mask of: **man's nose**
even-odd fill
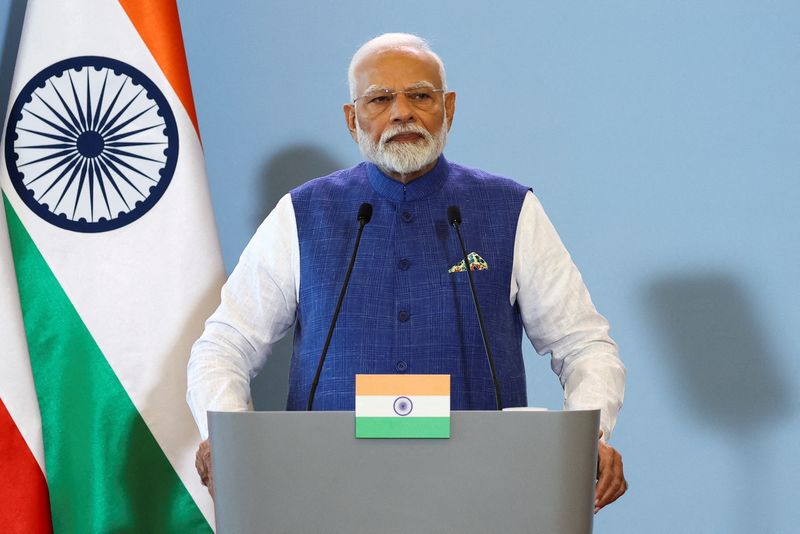
[[[403,93],[397,93],[392,101],[390,109],[390,120],[393,122],[403,122],[401,123],[409,122],[414,120],[414,111],[413,107],[409,101],[407,95]]]

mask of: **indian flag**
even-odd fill
[[[28,0],[0,153],[0,181],[35,394],[27,410],[33,417],[36,399],[40,410],[43,459],[37,454],[37,430],[19,429],[36,462],[27,461],[33,488],[37,466],[43,466],[55,532],[211,532],[214,507],[194,468],[194,453],[201,440],[185,401],[186,367],[191,344],[202,333],[203,321],[215,308],[224,274],[213,216],[176,4],[171,0]],[[10,363],[5,338],[0,339],[0,374],[5,378]],[[8,385],[0,380],[0,393],[15,421],[21,404],[8,405]],[[1,531],[15,531],[2,523]]]
[[[376,375],[356,374],[355,431],[356,438],[450,438],[450,375]]]

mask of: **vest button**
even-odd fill
[[[404,211],[401,216],[404,222],[410,222],[412,221],[414,217],[413,214],[407,211]]]
[[[407,311],[403,310],[401,310],[398,314],[398,320],[401,322],[406,322],[410,319],[410,315]]]
[[[399,269],[403,271],[405,271],[409,269],[410,265],[411,262],[407,259],[403,258],[398,263]]]
[[[408,367],[408,366],[407,362],[401,360],[396,363],[395,368],[398,372],[403,373],[407,371]]]

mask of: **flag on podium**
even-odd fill
[[[401,375],[357,374],[355,388],[355,438],[450,438],[450,375]]]
[[[190,348],[216,304],[224,275],[212,210],[176,4],[171,0],[28,0],[0,153],[0,181],[33,379],[41,417],[45,471],[54,530],[64,532],[210,532],[213,524],[213,503],[194,470],[194,453],[200,438],[185,400],[185,370]],[[5,377],[8,365],[4,336],[0,372]],[[32,411],[37,399],[24,400]]]

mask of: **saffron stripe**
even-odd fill
[[[355,422],[356,438],[450,438],[450,419],[446,417],[427,417],[413,418],[391,417],[356,417]]]
[[[120,4],[161,69],[184,107],[199,137],[199,130],[182,35],[178,10],[176,1],[162,0],[156,2],[137,0],[120,0]]]
[[[31,362],[42,418],[47,479],[50,490],[53,527],[56,532],[212,532],[208,524],[157,443],[91,335],[6,197],[3,195]]]
[[[356,378],[355,392],[356,396],[375,395],[450,395],[450,375],[402,375],[358,374]]]

